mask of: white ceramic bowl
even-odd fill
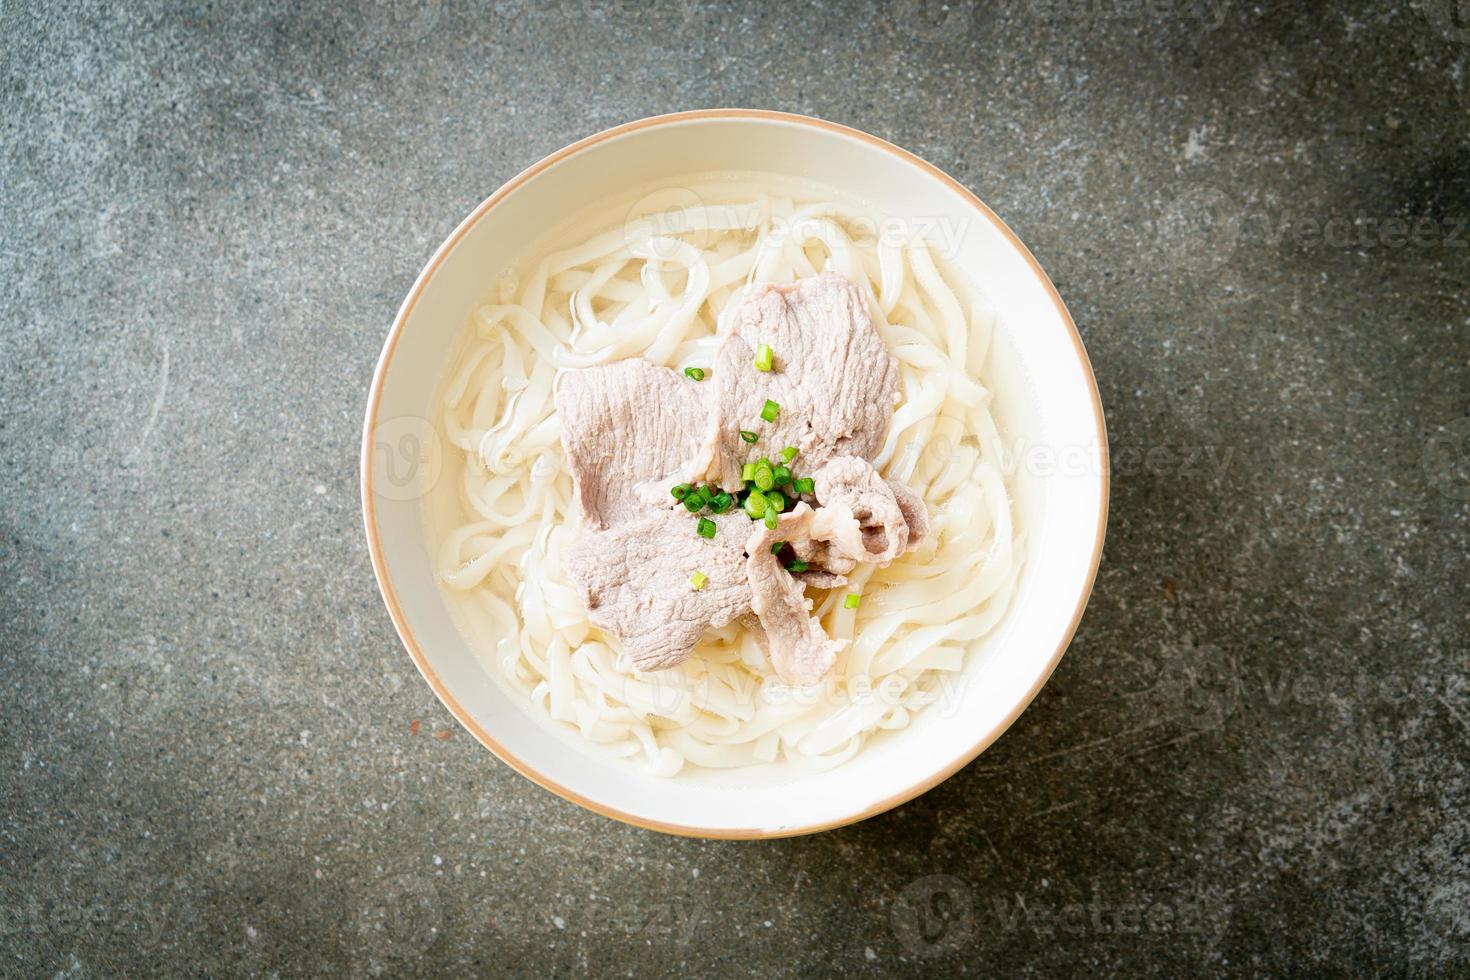
[[[659,116],[610,129],[554,153],[509,181],[473,211],[435,253],[409,292],[388,335],[368,398],[362,454],[362,499],[371,557],[385,601],[404,644],[429,685],[463,726],[506,763],[549,790],[600,813],[653,829],[706,837],[771,837],[813,832],[861,820],[909,800],[947,778],[993,742],[1020,714],[1054,669],[1077,627],[1094,579],[1103,541],[1107,500],[1107,446],[1099,395],[1078,332],[1050,281],[1017,237],[975,196],[930,164],[873,136],[820,120],[759,110],[716,110]],[[872,742],[851,761],[831,771],[770,779],[754,784],[739,774],[701,770],[665,780],[578,748],[552,734],[488,674],[455,624],[432,567],[421,500],[394,476],[406,455],[414,455],[431,475],[438,462],[430,402],[470,312],[485,296],[497,271],[513,265],[546,229],[634,187],[695,172],[762,171],[819,180],[894,215],[938,218],[959,233],[952,261],[980,287],[999,316],[1001,367],[989,375],[1007,445],[1016,447],[1016,496],[1027,535],[1026,562],[1017,599],[978,657],[972,654],[950,710],[921,712],[909,728]]]

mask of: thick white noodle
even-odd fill
[[[499,642],[485,656],[529,707],[613,756],[636,760],[659,775],[673,775],[686,765],[725,768],[786,761],[808,769],[826,769],[848,760],[879,732],[903,728],[923,710],[953,710],[957,680],[971,650],[1005,615],[1019,574],[1022,546],[1004,476],[1009,471],[984,384],[995,318],[919,239],[894,240],[893,227],[846,203],[765,193],[757,182],[712,181],[691,189],[702,205],[638,216],[536,262],[523,282],[503,281],[472,319],[473,338],[445,384],[440,423],[448,448],[465,459],[456,504],[461,523],[439,543],[441,579],[457,600],[471,604]],[[828,634],[851,641],[830,679],[817,689],[793,690],[780,686],[753,637],[736,624],[708,633],[689,662],[668,671],[640,674],[619,653],[616,640],[591,627],[580,601],[561,573],[561,556],[580,536],[551,393],[558,371],[639,355],[674,368],[711,364],[720,315],[749,284],[790,280],[831,269],[857,281],[900,368],[902,399],[876,464],[885,476],[909,483],[929,504],[933,532],[920,548],[882,569],[860,567],[848,587],[811,596]],[[845,609],[841,600],[850,591],[864,596],[858,610]]]

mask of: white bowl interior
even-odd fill
[[[370,432],[391,420],[434,417],[430,403],[467,320],[500,271],[516,264],[544,231],[633,187],[693,173],[736,170],[773,172],[836,186],[887,214],[945,220],[960,235],[951,261],[979,287],[1000,319],[989,379],[1007,445],[1020,449],[1012,482],[1026,535],[1026,564],[1016,602],[945,701],[932,706],[895,737],[879,738],[843,766],[820,774],[775,767],[756,780],[749,773],[697,770],[664,780],[555,736],[499,683],[467,643],[435,577],[421,499],[373,493],[369,519],[378,536],[385,588],[431,679],[464,720],[481,729],[523,769],[602,810],[642,822],[713,835],[779,833],[834,824],[886,808],[955,766],[1002,732],[1044,681],[1072,630],[1094,573],[1105,502],[1104,449],[1093,381],[1077,340],[1048,286],[1003,230],[944,180],[902,156],[849,133],[792,119],[712,116],[661,121],[578,149],[523,182],[491,209],[466,222],[413,303],[383,370],[379,401],[367,424]]]

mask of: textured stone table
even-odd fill
[[[428,973],[842,975],[1465,974],[1470,965],[1470,690],[1467,681],[1470,410],[1470,27],[1445,0],[1361,5],[1009,0],[951,10],[789,4],[764,12],[701,1],[396,7],[118,4],[110,11],[15,3],[0,10],[0,236],[0,975]],[[459,732],[404,656],[376,593],[359,525],[356,452],[366,383],[393,312],[430,250],[478,200],[539,156],[607,125],[667,110],[723,105],[778,107],[854,124],[916,150],[976,189],[1034,249],[1074,311],[1099,376],[1117,465],[1107,552],[1082,630],[1048,687],[1001,742],[933,793],[868,823],[806,839],[742,844],[673,839],[603,820],[532,786]]]

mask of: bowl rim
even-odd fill
[[[580,139],[538,160],[504,183],[470,212],[435,251],[414,282],[396,314],[374,370],[367,401],[360,455],[360,493],[369,553],[379,589],[401,642],[430,688],[459,723],[506,765],[546,790],[598,814],[642,828],[682,836],[716,839],[771,839],[816,833],[856,823],[908,802],[948,779],[996,741],[1023,713],[1052,675],[1074,636],[1093,589],[1101,557],[1109,508],[1109,446],[1100,395],[1092,367],[1076,325],[1053,283],[1024,243],[978,196],[944,171],[913,153],[861,130],[811,116],[772,110],[740,108],[716,108],[655,115],[621,124]],[[521,185],[564,160],[610,140],[638,131],[701,120],[723,119],[768,122],[802,126],[860,141],[918,168],[954,191],[1017,250],[1043,285],[1065,327],[1089,387],[1100,456],[1098,516],[1088,574],[1062,638],[1032,686],[998,724],[940,768],[921,777],[904,788],[841,817],[815,823],[774,828],[711,828],[645,818],[592,800],[555,781],[518,758],[475,721],[443,683],[411,630],[389,575],[378,532],[372,468],[373,432],[385,378],[408,318],[440,264],[477,223]]]

